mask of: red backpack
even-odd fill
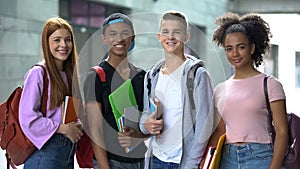
[[[7,168],[9,168],[9,165],[15,169],[16,165],[20,165],[24,163],[27,159],[36,149],[32,142],[25,136],[20,126],[19,119],[19,104],[23,88],[18,86],[11,94],[7,100],[0,105],[0,145],[3,150],[6,150]],[[42,65],[36,65],[37,66],[41,66],[43,69],[43,76],[44,84],[43,89],[42,102],[40,111],[42,112],[45,117],[46,114],[46,109],[48,93],[48,85],[49,81],[47,77],[46,68]]]
[[[84,134],[78,142],[77,144],[76,155],[77,162],[80,168],[93,168],[93,158],[94,154],[92,149],[91,140],[85,131]],[[95,66],[90,69],[95,71],[97,71],[96,72],[100,78],[102,83],[106,83],[106,75],[104,70],[99,66]]]

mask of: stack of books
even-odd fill
[[[226,135],[224,134],[219,138],[218,142],[217,147],[209,147],[208,152],[206,154],[203,169],[217,169],[219,168],[222,156],[223,147]]]

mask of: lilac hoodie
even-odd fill
[[[49,78],[49,74],[47,73],[49,81],[48,93],[47,108],[46,117],[44,117],[40,111],[41,101],[43,89],[43,69],[39,66],[35,66],[27,72],[24,78],[23,91],[21,97],[19,108],[19,119],[21,127],[26,136],[27,136],[38,149],[41,149],[42,147],[51,137],[57,130],[62,120],[62,115],[61,106],[53,108],[52,110],[49,110],[50,104],[50,83],[51,79]],[[67,84],[67,80],[65,72],[60,72],[65,84]]]

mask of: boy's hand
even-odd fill
[[[160,134],[162,129],[163,129],[163,121],[160,117],[160,119],[157,119],[157,111],[153,113],[146,119],[145,124],[144,123],[146,129],[148,132],[149,133],[154,135],[158,135]]]
[[[118,139],[119,143],[121,146],[122,147],[130,147],[140,143],[141,142],[145,140],[139,136],[141,136],[140,132],[135,130],[135,129],[128,127],[123,128],[124,132],[118,132]]]

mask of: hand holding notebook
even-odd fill
[[[160,109],[160,103],[158,99],[156,98],[150,98],[149,100],[150,104],[149,102],[150,106],[149,104],[150,112],[151,114],[155,113],[155,119],[158,120],[162,119],[162,111]],[[156,138],[160,138],[160,134],[156,134],[155,138],[156,136]]]
[[[130,79],[127,79],[122,85],[109,95],[109,99],[119,131],[122,132],[127,132],[123,129],[127,126],[133,129],[135,129],[135,131],[139,131],[139,127],[138,124],[140,116],[140,112],[139,112],[133,88]],[[131,146],[129,146],[124,149],[127,153],[131,151],[136,147],[138,146],[140,142],[136,142]],[[137,138],[132,138],[121,133],[119,133],[119,139],[125,139],[137,140]]]

